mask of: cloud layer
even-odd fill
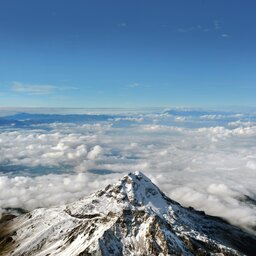
[[[0,162],[1,166],[0,187],[0,208],[19,207],[29,210],[39,207],[48,207],[73,201],[94,191],[116,180],[131,171],[142,171],[152,179],[165,193],[185,206],[191,206],[199,210],[204,210],[209,214],[222,217],[234,224],[249,229],[256,226],[255,204],[256,194],[254,180],[256,168],[256,146],[254,142],[256,138],[256,125],[240,115],[225,116],[219,114],[209,116],[203,115],[192,117],[188,115],[173,115],[165,112],[161,113],[134,114],[91,123],[74,124],[70,123],[58,123],[39,125],[34,124],[28,129],[18,129],[4,128],[0,134]],[[94,173],[105,173],[109,173],[105,175],[98,175]]]

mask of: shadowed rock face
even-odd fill
[[[0,224],[0,255],[24,256],[29,255],[137,255],[255,255],[256,249],[256,240],[254,236],[248,234],[218,218],[209,216],[190,208],[185,208],[176,202],[167,197],[146,177],[142,173],[128,174],[116,184],[107,186],[106,188],[76,202],[56,208],[48,209],[38,209]]]

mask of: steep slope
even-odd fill
[[[208,216],[191,208],[185,208],[167,197],[146,177],[141,173],[130,174],[117,183],[95,193],[86,198],[61,207],[49,209],[37,209],[0,225],[0,255],[9,255],[18,256],[36,255],[40,256],[59,255],[66,256],[81,255],[245,255],[256,255],[256,238],[249,235],[218,218]]]

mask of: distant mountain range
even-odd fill
[[[78,114],[68,114],[64,115],[60,114],[38,114],[22,113],[21,113],[13,115],[0,118],[0,125],[15,123],[25,124],[28,123],[30,124],[34,122],[34,123],[38,124],[39,123],[44,123],[63,122],[61,123],[69,122],[76,123],[88,121],[105,121],[109,119],[115,117],[111,115],[100,115]]]
[[[256,238],[219,218],[206,215],[202,212],[197,211],[192,208],[184,208],[178,203],[168,197],[142,173],[128,174],[117,183],[109,186],[87,197],[73,203],[56,208],[44,209],[38,209],[18,217],[6,216],[7,220],[0,223],[0,255],[24,256],[33,255],[41,256],[60,255],[64,256],[101,255],[202,255],[256,255]]]
[[[0,126],[25,127],[32,125],[39,124],[64,123],[74,123],[97,122],[107,121],[112,120],[116,118],[119,120],[132,117],[130,115],[122,114],[48,114],[30,113],[22,112],[11,115],[3,116],[0,117]],[[185,121],[185,119],[197,119],[201,121],[205,119],[206,121],[217,119],[215,120],[219,120],[219,124],[224,124],[228,122],[239,120],[249,121],[252,122],[256,121],[256,113],[244,114],[238,114],[234,112],[222,111],[205,110],[189,109],[174,109],[176,108],[158,112],[156,113],[160,116],[165,114],[175,118],[179,117],[183,117]]]

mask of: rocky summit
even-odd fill
[[[141,172],[127,174],[117,183],[109,186],[87,197],[73,203],[56,208],[44,209],[37,209],[29,213],[21,215],[10,220],[3,221],[0,225],[0,255],[26,256],[31,255],[42,256],[59,255],[63,256],[102,255],[210,255],[256,255],[256,237],[249,234],[229,224],[220,218],[209,216],[192,208],[184,208],[177,202],[169,198]]]

